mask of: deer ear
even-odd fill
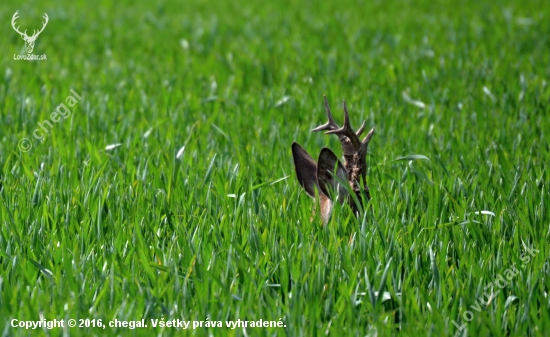
[[[308,152],[295,142],[292,145],[292,150],[295,169],[296,174],[299,182],[309,196],[315,198],[315,187],[318,187],[317,180],[317,165],[313,159],[308,153]]]
[[[317,174],[319,185],[322,192],[327,196],[336,195],[342,202],[343,199],[348,193],[346,188],[340,184],[338,180],[345,182],[348,182],[347,172],[335,154],[329,148],[323,148],[320,153],[318,161]],[[334,174],[339,178],[335,180]]]

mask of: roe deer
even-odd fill
[[[328,122],[311,130],[313,132],[328,131],[324,134],[336,134],[341,142],[344,159],[343,165],[332,151],[326,147],[321,150],[317,163],[296,141],[292,145],[292,151],[296,174],[299,182],[310,197],[315,198],[315,188],[319,192],[320,213],[324,225],[328,222],[333,206],[333,202],[331,198],[335,198],[341,203],[347,200],[355,215],[359,214],[359,207],[347,191],[352,190],[360,203],[364,195],[368,201],[370,197],[369,189],[366,183],[366,159],[368,144],[374,133],[373,127],[361,142],[359,138],[365,129],[365,121],[356,133],[351,127],[346,102],[343,103],[344,113],[344,123],[342,127],[337,125],[332,115],[326,96],[324,96],[324,101]],[[349,183],[349,188],[338,183],[346,181]]]

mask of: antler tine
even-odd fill
[[[21,35],[23,35],[27,32],[25,30],[25,33],[20,32],[19,28],[21,27],[19,26],[18,25],[16,29],[16,21],[19,17],[18,15],[18,11],[16,11],[13,16],[12,19],[12,25],[15,31]]]
[[[347,137],[353,145],[355,148],[359,148],[361,143],[357,135],[353,130],[351,127],[349,119],[349,115],[347,107],[345,100],[344,101],[344,126],[338,129],[326,132],[326,134],[332,134],[343,135]]]
[[[328,122],[311,130],[313,132],[315,132],[327,130],[335,130],[340,128],[336,123],[333,117],[325,94],[324,96],[323,95],[324,99],[325,109],[327,114],[328,120]]]
[[[366,123],[366,121],[364,121],[361,126],[356,133],[356,134],[359,138],[364,131]]]
[[[371,139],[374,134],[375,130],[375,127],[373,127],[366,136],[361,143],[361,148],[365,150],[365,152]]]
[[[13,25],[18,18],[19,18],[18,13],[18,11],[16,11],[13,16],[12,19],[12,23]]]

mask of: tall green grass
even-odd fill
[[[544,1],[455,1],[311,1],[249,2],[161,1],[156,4],[101,1],[96,3],[61,1],[54,4],[6,1],[0,9],[0,63],[0,331],[3,336],[46,335],[212,335],[243,336],[396,335],[545,336],[550,329],[549,186],[550,23],[548,7]],[[323,228],[319,219],[310,222],[312,203],[296,181],[289,146],[296,140],[314,155],[325,145],[341,153],[337,138],[308,132],[325,121],[322,97],[326,93],[338,122],[342,122],[341,100],[346,99],[354,128],[364,120],[377,131],[369,146],[368,179],[372,197],[366,217],[357,220],[346,206],[337,205],[330,223]],[[179,329],[76,328],[32,331],[11,327],[10,320],[37,320],[41,318],[123,320],[178,319],[192,321],[284,321],[284,328],[217,328]],[[44,11],[51,20],[37,40],[34,53],[47,55],[47,61],[13,61],[13,54],[24,53],[24,42],[9,24],[16,9],[20,14],[19,24],[31,31],[39,26]],[[70,94],[72,88],[82,97],[70,117],[54,124],[42,142],[33,138],[33,132]],[[494,282],[512,266],[519,270],[501,290]],[[29,152],[19,151],[18,141],[28,137],[33,145]],[[522,261],[528,248],[539,250]]]

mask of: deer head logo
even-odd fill
[[[333,198],[342,203],[346,200],[350,205],[355,215],[359,215],[359,206],[356,201],[362,201],[364,196],[368,202],[370,198],[369,188],[366,183],[366,159],[368,144],[374,133],[373,127],[361,142],[360,137],[365,128],[365,121],[356,133],[351,127],[346,103],[343,104],[344,112],[344,123],[342,127],[337,125],[332,115],[326,96],[324,96],[325,108],[328,118],[328,122],[311,130],[312,132],[323,131],[327,134],[334,134],[338,136],[342,146],[344,161],[343,165],[332,151],[327,148],[323,148],[320,153],[317,162],[295,141],[292,145],[292,150],[296,174],[299,182],[310,197],[315,198],[315,189],[318,189],[321,216],[324,224],[328,222],[333,206]],[[353,191],[356,197],[349,195],[348,191]],[[349,187],[341,184],[349,183]]]
[[[36,40],[40,33],[43,31],[47,24],[49,19],[47,14],[45,12],[43,17],[45,20],[41,29],[39,30],[34,30],[34,32],[32,36],[28,36],[26,32],[26,30],[22,33],[19,29],[19,25],[17,28],[16,25],[16,21],[19,17],[18,15],[18,11],[16,11],[12,18],[12,25],[15,31],[20,34],[23,39],[25,42],[26,49],[28,54],[32,53],[34,46]]]

